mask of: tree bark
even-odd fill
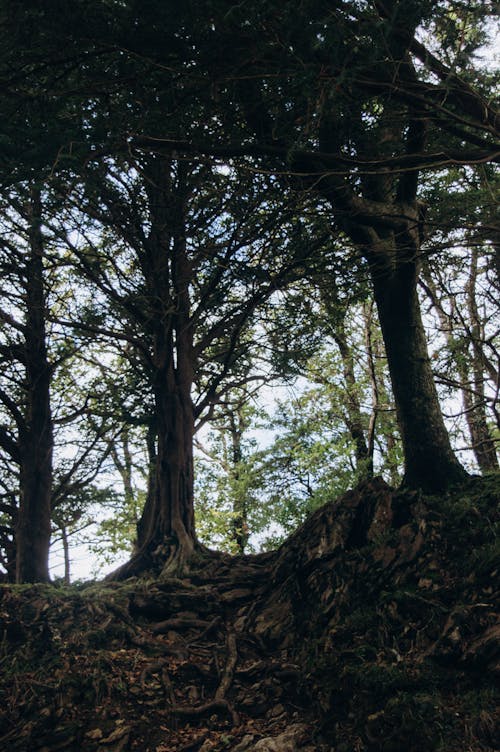
[[[445,489],[452,484],[464,480],[466,473],[454,455],[441,411],[428,354],[417,291],[418,268],[415,257],[401,260],[401,252],[390,239],[381,263],[380,253],[369,254],[372,281],[377,308],[385,345],[405,459],[405,472],[403,485],[421,488],[428,492],[437,492]],[[394,259],[400,257],[399,263],[389,263],[387,259]]]
[[[474,389],[473,393],[466,385],[467,376],[466,369],[462,369],[461,378],[463,382],[462,393],[464,410],[472,444],[472,451],[482,474],[499,470],[499,465],[494,443],[488,427],[485,407],[483,375],[481,370],[481,378],[477,378],[478,372],[474,371]]]
[[[245,422],[242,413],[243,407],[239,404],[233,411],[229,413],[229,430],[231,446],[230,479],[236,484],[240,478],[241,463],[243,459],[242,442],[243,434],[245,427]],[[241,489],[233,488],[233,518],[231,526],[233,534],[233,538],[236,544],[238,552],[243,555],[249,539],[248,514],[246,494],[246,487],[242,495]]]
[[[64,585],[70,585],[71,579],[71,564],[68,534],[67,529],[64,525],[61,528],[61,535],[63,548],[64,562]]]
[[[15,533],[17,525],[18,511],[18,504],[16,496],[14,493],[8,491],[0,498],[4,498],[0,503],[0,512],[3,518],[0,527],[0,564],[5,570],[5,574],[0,580],[11,583],[15,583],[16,579],[16,537]],[[1,485],[5,488],[5,484]]]
[[[379,450],[385,454],[385,465],[389,473],[390,483],[395,489],[401,482],[401,467],[397,458],[400,441],[397,429],[395,412],[394,401],[391,388],[388,382],[390,374],[385,375],[384,370],[377,378],[377,388],[379,404],[379,421],[383,418],[384,424],[376,437],[379,446]],[[382,338],[377,338],[373,343],[375,361],[386,360],[386,354]]]
[[[26,211],[30,222],[30,245],[26,268],[26,316],[25,333],[26,393],[25,422],[19,435],[20,465],[20,502],[16,533],[16,583],[50,581],[48,563],[50,540],[53,434],[50,400],[51,369],[47,357],[45,322],[46,306],[43,273],[43,239],[40,226],[41,208],[40,191],[34,189]]]
[[[192,270],[186,246],[185,227],[186,203],[189,192],[186,183],[186,165],[165,159],[152,159],[145,170],[152,225],[142,259],[142,269],[148,290],[150,355],[146,364],[155,400],[154,426],[157,432],[154,474],[143,513],[138,525],[137,550],[132,559],[112,576],[119,579],[135,575],[147,569],[166,573],[179,572],[184,569],[195,548],[193,455],[194,411],[191,395],[194,377],[194,363],[189,288],[192,276]]]
[[[373,306],[373,300],[368,305],[364,302],[363,309],[363,314],[365,334],[365,341],[371,390],[371,413],[367,433],[367,445],[369,460],[370,475],[367,478],[373,477],[373,464],[375,441],[379,408],[379,390],[375,362],[372,334]]]
[[[145,507],[138,529],[139,534],[138,543],[139,552],[165,560],[167,568],[174,564],[181,566],[187,560],[194,549],[195,541],[193,483],[193,446],[194,426],[193,407],[190,393],[191,383],[177,383],[172,390],[165,387],[170,380],[160,371],[157,376],[155,393],[158,427],[158,435],[154,490]]]

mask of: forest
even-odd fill
[[[498,511],[500,419],[500,281],[498,49],[496,5],[488,0],[343,0],[332,2],[117,0],[0,1],[0,178],[0,647],[1,679],[0,747],[15,750],[239,750],[330,752],[479,752],[499,749],[494,683],[500,664]],[[98,564],[81,579],[72,562],[83,544]]]

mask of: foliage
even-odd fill
[[[455,449],[474,452],[469,467],[497,468],[498,378],[495,308],[498,284],[498,230],[495,214],[497,131],[494,71],[485,69],[484,51],[490,37],[493,3],[412,2],[279,5],[275,3],[152,3],[74,1],[0,5],[2,133],[1,224],[0,458],[2,567],[14,562],[13,538],[27,527],[15,520],[26,493],[21,488],[29,462],[19,460],[20,441],[33,428],[28,400],[39,380],[25,366],[38,345],[46,347],[47,402],[53,415],[54,475],[50,494],[53,520],[60,530],[76,523],[88,498],[119,476],[124,489],[117,548],[132,534],[143,500],[146,519],[167,520],[176,503],[192,508],[191,438],[194,430],[213,425],[213,463],[200,459],[197,490],[200,536],[240,551],[274,524],[285,534],[322,502],[375,471],[399,484],[404,446],[405,480],[417,486],[447,485],[464,474],[453,454],[430,372],[427,346],[431,344],[435,376],[447,408]],[[300,396],[271,419],[276,438],[264,452],[251,444],[249,398],[256,387],[276,378],[299,383]],[[26,312],[28,259],[35,233],[43,254],[39,276],[44,310],[36,337]],[[424,333],[415,289],[421,272],[421,302],[431,301]],[[158,550],[158,537],[180,540],[179,530],[152,531],[151,549]],[[142,460],[130,462],[128,450],[116,448],[129,435]],[[184,406],[183,426],[169,424],[177,397]],[[177,465],[183,466],[183,481],[169,483]],[[181,502],[168,493],[180,486],[188,489]],[[420,450],[428,457],[418,468],[415,457]],[[194,527],[186,532],[194,547]]]
[[[288,398],[281,398],[274,404],[272,416],[255,409],[247,401],[238,407],[230,406],[232,416],[238,415],[240,419],[235,461],[228,416],[223,414],[216,420],[197,464],[197,498],[198,529],[203,541],[235,553],[234,523],[238,516],[238,509],[244,507],[250,550],[270,549],[279,544],[317,508],[356,485],[366,476],[369,457],[358,458],[349,405],[354,399],[359,406],[363,432],[368,435],[372,421],[376,418],[375,473],[385,475],[389,481],[397,481],[402,461],[400,444],[397,440],[392,404],[381,400],[389,398],[385,385],[386,376],[384,358],[376,359],[376,398],[374,394],[371,353],[367,348],[367,326],[370,330],[369,344],[371,348],[379,335],[373,322],[364,319],[362,306],[350,308],[351,330],[341,353],[335,339],[339,331],[329,313],[316,311],[315,319],[323,333],[334,332],[330,340],[326,340],[306,362],[296,388],[287,388]],[[346,381],[345,359],[349,351],[356,363],[355,383]],[[265,448],[258,448],[256,438],[267,436]],[[287,330],[293,336],[293,324],[289,321]]]
[[[97,526],[87,538],[90,552],[96,557],[98,564],[94,569],[98,572],[98,566],[109,565],[116,561],[124,553],[129,554],[136,539],[137,532],[136,528],[145,499],[145,494],[140,492],[132,499],[125,501],[123,497],[115,492],[100,508],[99,517],[106,516],[97,523]]]

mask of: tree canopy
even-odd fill
[[[133,556],[114,576],[183,571],[193,557],[209,555],[195,533],[196,498],[230,500],[226,532],[240,553],[249,542],[249,508],[278,492],[281,471],[296,474],[313,505],[376,471],[405,486],[439,493],[464,480],[469,469],[498,470],[498,374],[497,313],[499,244],[495,205],[500,145],[494,71],[482,61],[492,32],[493,3],[415,0],[279,3],[186,2],[50,1],[0,4],[0,98],[5,115],[0,135],[2,202],[0,262],[3,268],[0,406],[1,563],[9,578],[25,581],[47,580],[50,525],[80,489],[83,498],[104,469],[114,467],[122,480],[124,504],[136,518],[128,439],[142,446],[144,487]],[[282,405],[282,432],[265,457],[250,457],[247,439],[251,401],[259,385],[308,375],[310,380],[296,410]],[[195,485],[195,435],[208,424],[225,437],[208,450],[220,465],[214,477],[201,461]],[[288,499],[298,519],[296,485]],[[449,403],[459,422],[446,418]]]

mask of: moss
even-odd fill
[[[500,535],[497,539],[485,544],[479,548],[472,551],[469,558],[472,567],[478,580],[483,580],[492,578],[500,571]]]
[[[394,526],[375,541],[352,550],[337,548],[302,568],[299,548],[286,570],[275,570],[262,600],[258,594],[246,604],[258,617],[273,607],[273,626],[291,639],[282,653],[287,666],[299,666],[280,688],[296,708],[304,709],[310,697],[310,710],[329,743],[338,752],[432,752],[491,752],[495,749],[494,718],[498,697],[493,687],[489,646],[472,662],[469,649],[491,628],[494,611],[494,574],[499,565],[497,504],[500,476],[473,480],[443,498],[399,494],[400,511]],[[106,582],[72,586],[5,586],[0,589],[0,655],[3,673],[3,695],[23,710],[25,727],[47,717],[44,745],[63,717],[72,723],[83,711],[85,728],[94,731],[98,706],[106,715],[116,708],[117,717],[134,718],[134,730],[145,739],[164,723],[168,682],[158,668],[162,662],[147,644],[130,646],[130,630],[145,624],[146,642],[151,638],[148,623],[183,611],[194,612],[207,623],[222,611],[232,625],[245,604],[221,597],[240,575],[220,566],[220,590],[209,572],[204,580],[199,572],[189,583],[184,580]],[[224,649],[224,631],[217,626],[204,637],[205,651],[190,651],[188,662],[172,658],[167,677],[184,704],[192,702],[186,689],[202,682],[200,697],[212,696],[221,678],[217,661],[208,667],[206,657]],[[241,665],[251,665],[268,647],[266,634],[253,644],[250,618],[248,641],[238,633],[238,654]],[[276,673],[258,696],[252,697],[253,708],[275,703]],[[86,748],[85,735],[76,736],[60,743],[66,750]],[[5,733],[17,733],[22,724],[20,716],[4,720]],[[171,750],[181,746],[175,729],[170,728]],[[163,657],[166,638],[158,636],[158,649]],[[14,750],[37,748],[31,744]],[[249,587],[243,576],[240,587]],[[244,696],[252,689],[245,684]]]
[[[366,607],[360,607],[353,610],[343,621],[341,630],[352,633],[364,633],[371,628],[375,627],[379,621],[379,616],[372,608]]]
[[[492,722],[498,697],[492,686],[492,674],[460,660],[466,647],[489,626],[494,607],[494,576],[500,568],[498,501],[500,497],[500,473],[486,478],[474,478],[445,497],[420,497],[404,527],[394,527],[373,544],[360,547],[354,552],[345,552],[332,569],[341,586],[329,605],[328,639],[319,638],[325,624],[314,613],[314,604],[311,598],[311,624],[317,631],[319,649],[312,650],[313,641],[309,632],[309,667],[321,706],[328,709],[323,718],[325,737],[338,749],[353,749],[354,741],[366,752],[423,752],[428,750],[460,752],[467,748],[478,752],[496,749]],[[321,573],[314,582],[315,592],[322,590]],[[453,644],[455,625],[460,631],[459,643]],[[420,538],[418,547],[413,547],[418,534]]]

